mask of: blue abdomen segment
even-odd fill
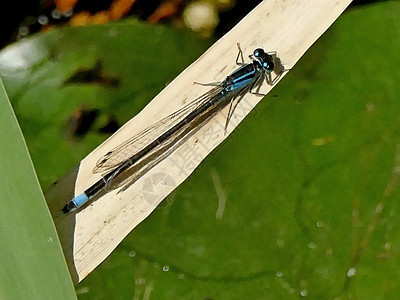
[[[75,205],[77,209],[79,207],[86,203],[89,199],[87,195],[84,193],[81,194],[72,199],[72,201]]]

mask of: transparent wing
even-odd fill
[[[107,153],[97,161],[96,165],[93,170],[93,173],[104,173],[114,169],[121,165],[130,158],[145,147],[152,142],[169,129],[175,125],[190,113],[205,103],[211,98],[216,95],[222,90],[222,86],[217,86],[180,109],[171,114],[150,126],[113,149]]]

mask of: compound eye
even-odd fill
[[[265,53],[263,49],[259,48],[255,49],[253,53],[255,57],[258,57],[256,58],[263,56]]]

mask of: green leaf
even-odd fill
[[[0,291],[2,299],[73,299],[75,294],[57,235],[44,199],[20,129],[7,97],[3,84],[0,79],[0,119],[2,125],[0,129],[0,163],[1,167],[0,174],[1,187],[0,192],[1,205],[0,216],[0,238],[1,242],[0,253]]]

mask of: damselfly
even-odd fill
[[[244,63],[243,54],[238,43],[239,52],[235,63],[241,66],[220,83],[204,84],[215,86],[206,93],[170,115],[157,122],[105,154],[96,164],[92,173],[103,173],[102,178],[66,204],[62,210],[63,213],[69,213],[80,207],[94,197],[99,196],[109,191],[121,187],[123,191],[155,165],[164,159],[184,141],[203,125],[220,110],[229,104],[229,110],[225,126],[225,130],[238,103],[247,92],[258,94],[264,79],[268,85],[274,85],[282,73],[287,70],[282,69],[272,81],[271,73],[277,69],[274,60],[277,52],[266,52],[258,47],[249,57],[252,63]]]

